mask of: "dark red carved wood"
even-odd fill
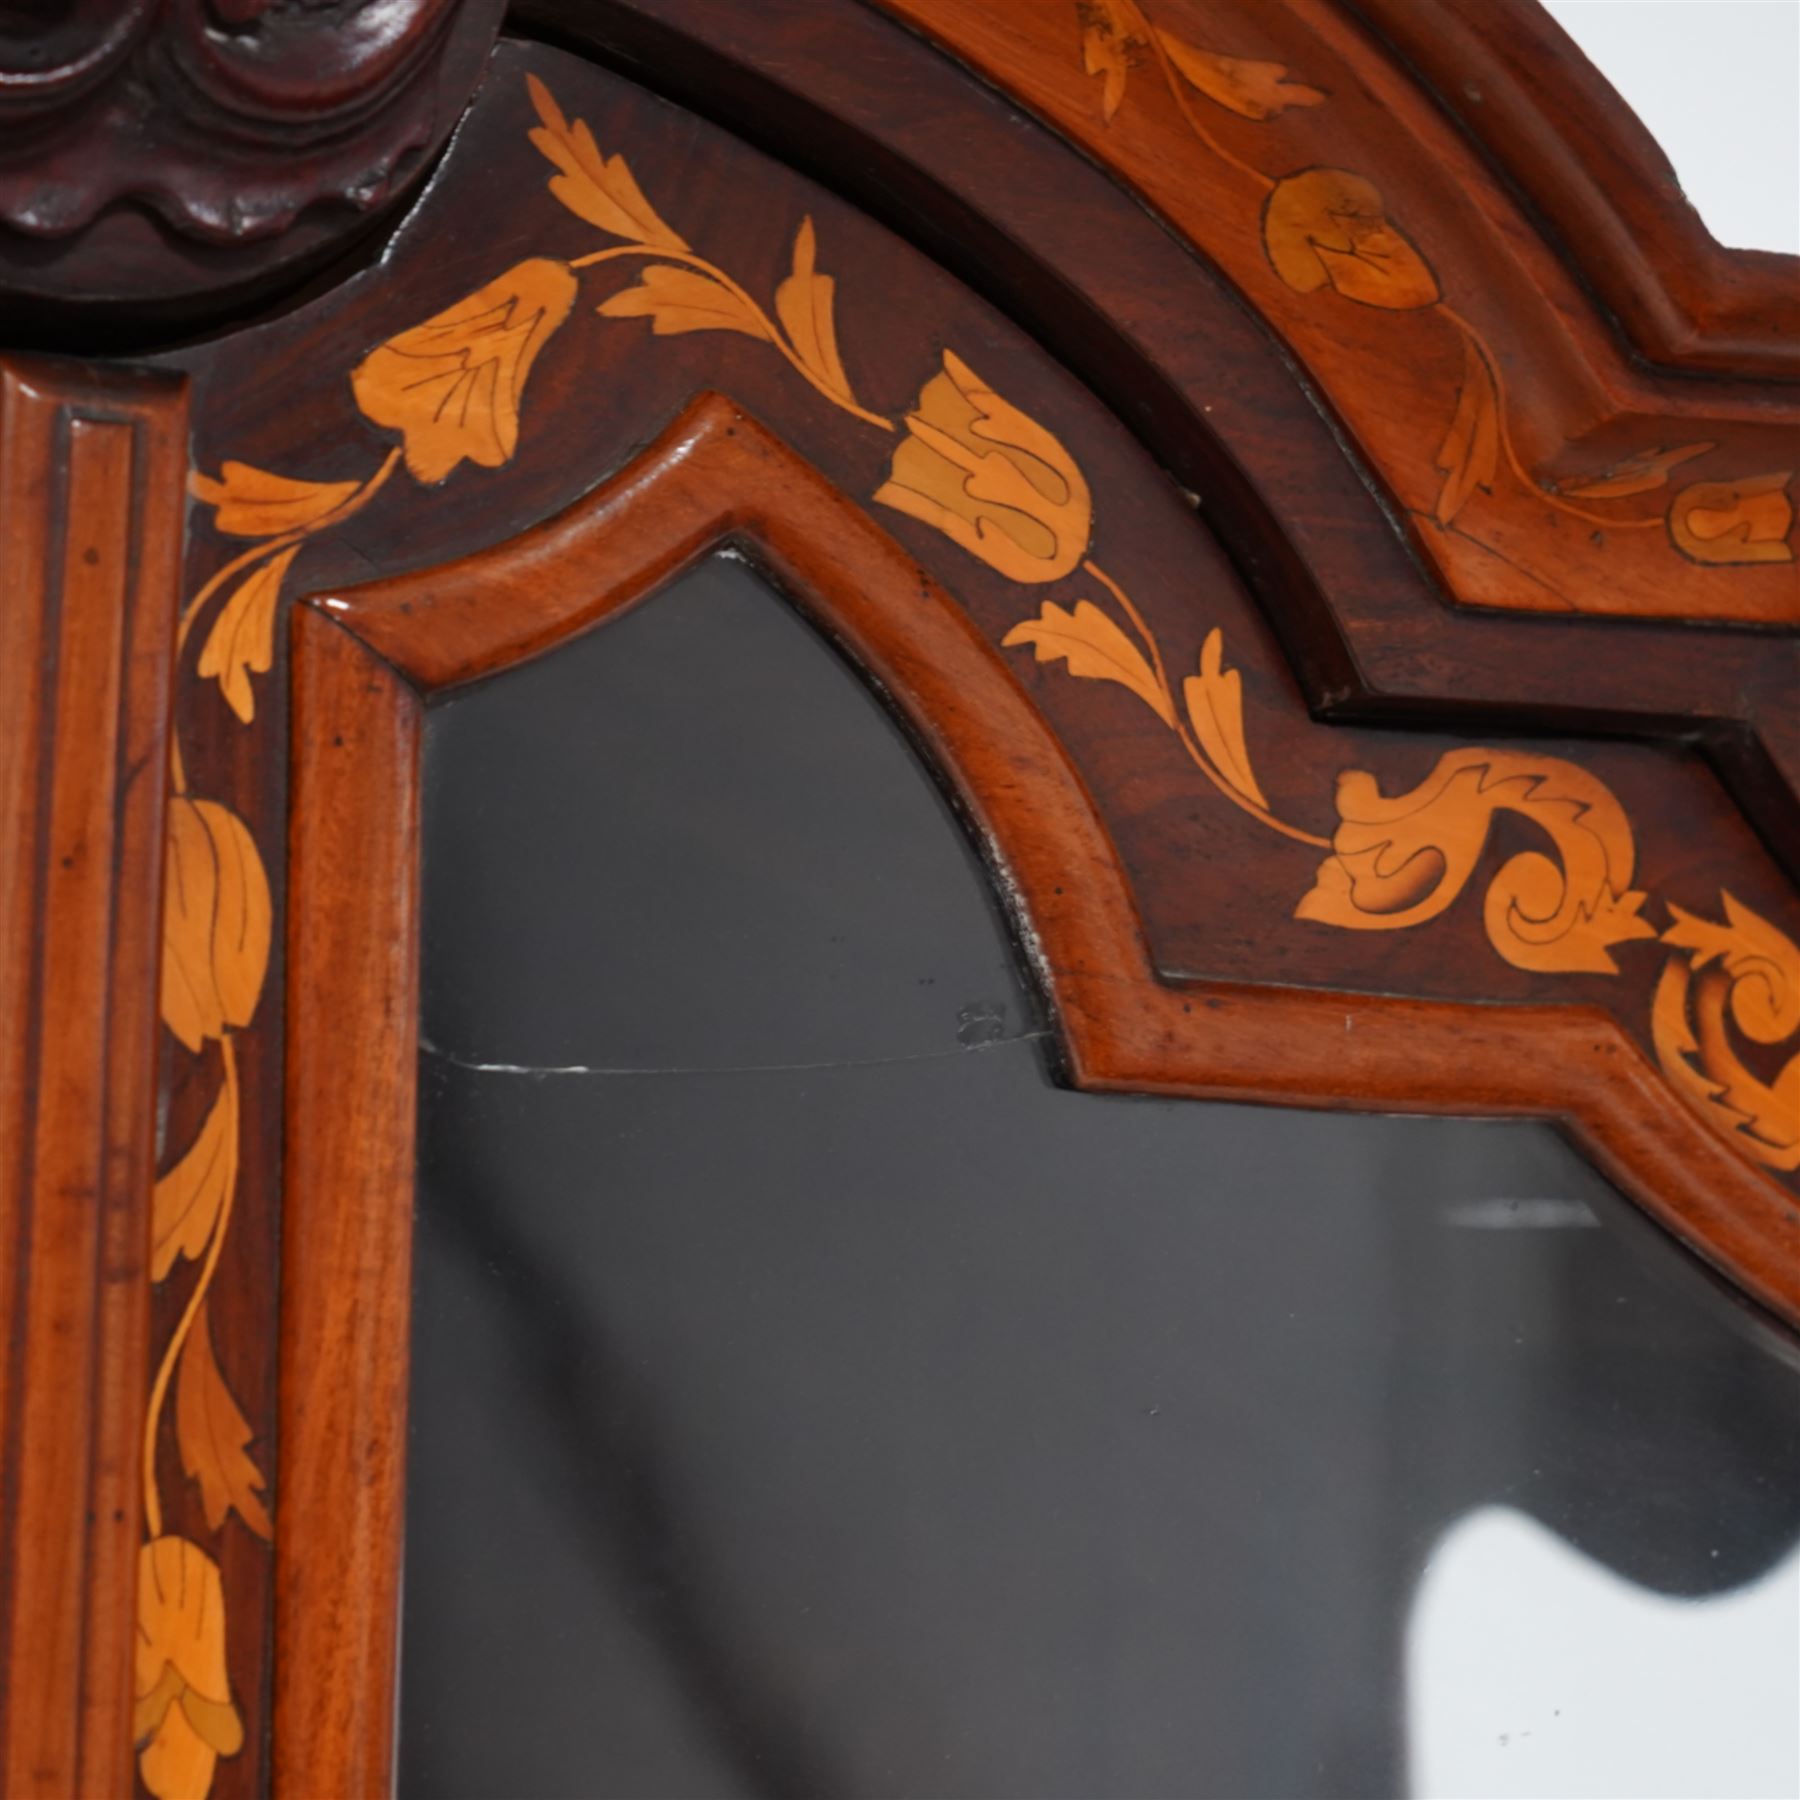
[[[325,8],[256,0],[82,0],[55,19],[0,20],[0,265],[6,269],[0,321],[47,336],[70,329],[62,304],[78,303],[96,328],[140,342],[268,289],[336,251],[418,180],[460,114],[498,26],[502,0],[360,0]]]

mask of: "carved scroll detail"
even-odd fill
[[[351,0],[332,6],[277,5],[274,0],[112,0],[112,4],[48,9],[26,55],[0,65],[0,221],[33,237],[59,237],[82,229],[106,209],[128,199],[152,209],[170,231],[215,245],[239,244],[281,232],[307,207],[326,201],[366,211],[403,179],[452,119],[432,79],[458,10],[458,0]]]

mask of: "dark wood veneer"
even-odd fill
[[[763,0],[752,17],[730,0],[516,0],[514,20],[608,62],[810,174],[923,248],[1031,333],[1108,402],[1182,485],[1205,497],[1205,516],[1273,626],[1314,713],[1338,721],[1671,737],[1699,743],[1778,858],[1800,879],[1800,634],[1699,631],[1685,625],[1529,613],[1501,615],[1454,607],[1408,547],[1391,498],[1263,320],[1096,165],[873,10],[836,8],[825,32],[819,0]]]

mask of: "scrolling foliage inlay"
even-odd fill
[[[1340,775],[1336,797],[1341,823],[1311,892],[1301,900],[1295,916],[1349,928],[1383,930],[1410,928],[1440,916],[1465,888],[1483,852],[1495,812],[1507,809],[1531,821],[1553,842],[1558,858],[1524,850],[1507,861],[1489,883],[1483,919],[1491,946],[1512,966],[1532,971],[1618,973],[1611,947],[1658,933],[1639,913],[1647,895],[1631,888],[1635,852],[1628,819],[1605,786],[1575,764],[1545,756],[1470,748],[1447,753],[1422,785],[1407,794],[1384,797],[1369,772],[1353,770]]]
[[[1732,1040],[1734,1031],[1761,1046],[1781,1045],[1800,1035],[1800,950],[1781,932],[1725,890],[1720,897],[1725,920],[1717,923],[1669,906],[1676,923],[1663,935],[1667,944],[1688,953],[1688,960],[1672,959],[1663,970],[1654,1001],[1654,1041],[1668,1077],[1752,1158],[1778,1171],[1800,1170],[1800,1050],[1766,1082],[1741,1060]]]
[[[1213,626],[1191,671],[1174,670],[1132,598],[1091,555],[1095,510],[1088,480],[1069,449],[948,347],[904,415],[892,420],[862,406],[837,343],[835,281],[821,271],[815,225],[803,218],[771,310],[679,235],[649,200],[623,156],[602,154],[585,121],[568,119],[541,81],[527,77],[552,196],[611,242],[572,260],[530,256],[448,308],[370,349],[347,377],[356,407],[399,440],[362,481],[314,481],[229,460],[189,482],[220,534],[252,541],[197,591],[181,617],[179,645],[205,624],[196,668],[243,724],[255,721],[255,677],[270,671],[280,591],[308,541],[367,507],[399,468],[426,487],[514,458],[533,364],[576,309],[584,272],[618,261],[644,265],[594,307],[603,319],[648,321],[653,336],[724,330],[768,344],[826,402],[896,441],[872,500],[923,524],[1020,586],[1070,585],[1010,628],[1001,643],[1128,693],[1154,715],[1220,795],[1267,828],[1325,857],[1295,879],[1295,919],[1353,932],[1414,929],[1446,913],[1477,876],[1497,814],[1508,813],[1540,833],[1546,849],[1515,850],[1488,880],[1482,912],[1489,943],[1509,965],[1538,974],[1618,973],[1617,948],[1659,936],[1644,915],[1630,822],[1613,793],[1582,767],[1547,755],[1473,747],[1447,752],[1411,792],[1387,797],[1366,770],[1341,774],[1329,837],[1276,816],[1258,779],[1245,728],[1241,680]],[[169,835],[169,910],[162,1016],[182,1048],[217,1065],[218,1092],[196,1136],[157,1184],[155,1280],[197,1261],[200,1271],[157,1369],[143,1449],[149,1540],[141,1588],[138,1728],[143,1781],[160,1800],[198,1800],[244,1735],[225,1675],[225,1610],[217,1563],[203,1545],[162,1533],[154,1454],[174,1382],[177,1447],[215,1534],[232,1511],[261,1538],[271,1529],[248,1426],[215,1355],[205,1307],[235,1203],[240,1123],[234,1036],[252,1022],[268,965],[270,885],[248,827],[222,803],[189,794],[177,744]],[[1773,1169],[1800,1168],[1800,1054],[1764,1083],[1734,1049],[1733,1034],[1764,1048],[1800,1035],[1800,950],[1727,893],[1722,926],[1672,907],[1652,1035],[1670,1080],[1743,1153]],[[1329,286],[1371,305],[1414,309],[1441,304],[1435,276],[1362,179],[1342,171],[1310,170],[1269,185],[1268,251],[1294,286]],[[1156,34],[1128,0],[1094,0],[1083,9],[1085,55],[1114,111],[1129,73],[1147,60],[1217,104],[1256,121],[1327,98],[1275,65],[1216,55]],[[1446,493],[1478,483],[1505,442],[1491,360],[1471,335],[1470,382],[1446,447]],[[1700,448],[1649,452],[1585,490],[1597,500],[1645,490]],[[1693,527],[1715,544],[1765,528],[1724,502]],[[1782,503],[1766,486],[1749,500]]]

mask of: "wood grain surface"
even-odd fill
[[[1580,123],[1532,138],[1516,105],[1484,147],[1516,156],[1526,190],[1586,192],[1555,207],[1563,228],[1580,234],[1567,259],[1444,110],[1443,90],[1460,88],[1459,117],[1498,56],[1559,67],[1546,38],[1492,19],[1476,34],[1463,23],[1473,10],[1397,4],[1369,9],[1399,40],[1388,49],[1333,0],[1083,0],[1047,5],[966,0],[882,0],[883,4],[1084,148],[1214,263],[1298,358],[1381,477],[1417,548],[1461,604],[1515,610],[1800,624],[1792,481],[1800,392],[1756,377],[1800,375],[1792,331],[1800,301],[1800,259],[1701,257],[1699,271],[1755,269],[1733,288],[1741,368],[1718,353],[1673,376],[1643,368],[1581,282],[1581,264],[1612,269],[1605,293],[1635,286],[1644,269],[1644,236],[1620,223],[1632,213],[1679,214],[1652,156],[1627,162],[1631,199],[1608,205],[1592,196],[1620,171],[1617,128],[1564,150]],[[1671,284],[1701,307],[1705,275],[1649,284],[1634,320]],[[1661,258],[1694,235],[1669,229],[1647,254]]]
[[[387,1793],[391,1782],[407,1396],[417,1026],[417,838],[419,707],[417,696],[326,615],[303,607],[294,614],[293,814],[290,859],[287,1135],[280,1326],[280,1438],[285,1456],[276,1562],[272,1791],[282,1797]]]
[[[391,1763],[414,1149],[412,1054],[416,1032],[418,717],[422,699],[524,662],[617,616],[702,555],[727,547],[747,556],[876,682],[957,793],[1045,987],[1075,1086],[1099,1090],[1559,1119],[1622,1187],[1774,1310],[1800,1317],[1800,1221],[1791,1192],[1749,1166],[1680,1102],[1627,1032],[1594,1006],[1470,1006],[1355,993],[1262,991],[1232,983],[1168,980],[1155,968],[1118,852],[1078,770],[1001,655],[953,598],[859,507],[730,401],[703,396],[619,476],[551,522],[451,565],[312,600],[295,614],[294,839],[290,858],[288,1251],[283,1276],[283,1439],[291,1467],[278,1550],[276,1768],[278,1793],[366,1792]],[[308,1546],[347,1545],[347,1578],[320,1583]]]
[[[1441,44],[1420,0],[1092,0],[1082,7],[947,0],[523,0],[512,16],[544,42],[503,41],[450,148],[380,259],[306,299],[156,358],[191,388],[191,513],[171,651],[176,661],[158,1188],[121,1222],[140,1255],[134,1287],[75,1326],[138,1337],[98,1360],[103,1438],[127,1415],[146,1440],[85,1592],[116,1621],[119,1545],[160,1544],[136,1691],[89,1682],[102,1760],[135,1737],[151,1793],[381,1793],[388,1785],[406,1382],[420,707],[611,617],[712,547],[739,547],[879,681],[961,796],[1038,959],[1074,1083],[1095,1089],[1555,1118],[1672,1233],[1777,1314],[1800,1319],[1800,658],[1789,467],[1800,403],[1782,380],[1782,267],[1674,266],[1673,201],[1600,192],[1639,152],[1578,67],[1531,97],[1532,36],[1511,0],[1490,15],[1444,0]],[[173,439],[82,411],[53,446],[22,374],[7,390],[7,504],[39,591],[69,504],[111,533],[65,585],[103,611],[174,549],[143,522],[182,482]],[[77,1745],[55,1703],[107,1635],[93,1624],[20,1673],[47,1696],[43,1745],[7,1720],[9,1768],[54,1789]],[[0,767],[14,787],[99,778],[46,731],[40,685]],[[3,1500],[68,1524],[88,1453],[71,1442]],[[15,1668],[18,1618],[83,1579],[69,1559],[16,1573],[3,1592]],[[30,981],[39,892],[18,874],[9,978]],[[33,1404],[32,1325],[0,1397],[6,1443]],[[1460,67],[1498,85],[1480,120],[1449,92]],[[34,802],[16,801],[14,839],[43,870]],[[94,1217],[69,1213],[68,1256],[100,1255]],[[1635,313],[1606,298],[1650,269],[1661,283]],[[118,688],[93,736],[139,729]],[[8,1226],[9,1291],[39,1290]],[[57,930],[100,931],[90,890]],[[28,1005],[2,1056],[36,1054]]]
[[[0,541],[6,603],[0,610],[0,835],[7,847],[0,925],[0,1133],[9,1147],[0,1177],[0,1291],[7,1296],[0,1415],[5,1477],[0,1496],[0,1785],[9,1796],[123,1792],[129,1780],[138,1568],[144,1529],[138,1452],[147,1382],[148,1249],[164,796],[174,600],[178,591],[186,407],[179,383],[10,358],[0,365]]]

